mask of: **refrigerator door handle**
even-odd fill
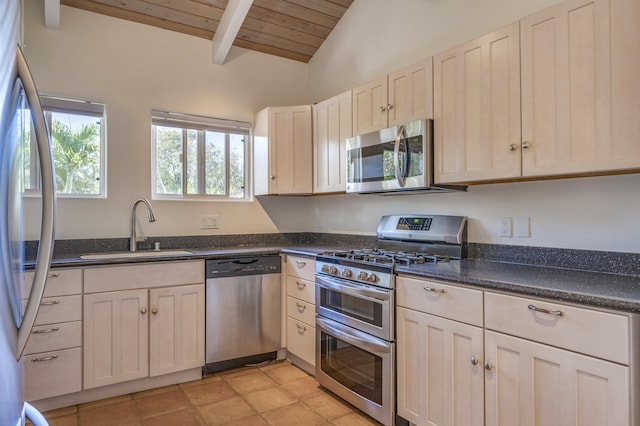
[[[17,72],[17,77],[21,80],[30,109],[34,126],[41,171],[42,199],[42,221],[38,251],[32,288],[26,307],[24,315],[17,334],[16,357],[20,358],[25,347],[36,318],[44,290],[53,252],[56,202],[55,197],[55,173],[48,129],[35,84],[21,49],[18,45],[16,54]]]

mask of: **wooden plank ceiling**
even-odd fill
[[[354,0],[254,0],[232,45],[307,63],[330,33]],[[228,0],[61,0],[60,4],[93,12],[212,40],[219,23],[227,6]]]

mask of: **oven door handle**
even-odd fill
[[[343,325],[339,323],[319,317],[316,317],[316,325],[329,334],[342,340],[352,345],[377,355],[382,355],[390,353],[392,349],[392,344],[368,334],[348,326]]]
[[[390,300],[390,292],[386,291],[369,288],[347,282],[340,282],[338,283],[332,280],[327,279],[323,277],[316,276],[316,285],[326,289],[331,290],[361,298],[372,301],[386,301]]]

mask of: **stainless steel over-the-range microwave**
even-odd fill
[[[433,182],[433,119],[423,119],[397,126],[361,135],[347,139],[347,176],[346,193],[396,193],[404,191],[413,191],[465,189],[464,187],[434,187]]]

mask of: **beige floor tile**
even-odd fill
[[[196,380],[179,384],[178,386],[184,389],[185,388],[193,387],[194,386],[198,386],[214,382],[218,382],[222,380],[223,379],[219,376],[215,375],[211,376],[208,376],[201,379]]]
[[[331,420],[344,416],[353,412],[353,408],[349,405],[333,395],[326,393],[307,399],[304,403],[326,419]]]
[[[288,392],[281,390],[277,387],[272,387],[252,392],[244,395],[245,400],[259,412],[263,412],[278,408],[298,402],[298,399],[293,396]]]
[[[281,384],[307,377],[311,377],[307,373],[296,367],[292,365],[282,365],[284,366],[263,371],[277,382]]]
[[[197,408],[200,414],[209,425],[220,425],[253,416],[257,414],[255,410],[243,399],[239,397],[232,398],[205,405],[199,406]]]
[[[229,377],[225,377],[224,380],[228,383],[240,394],[245,394],[253,391],[275,386],[278,384],[266,374],[258,370],[257,370],[251,374]]]
[[[265,365],[260,367],[260,371],[261,370],[265,372],[275,368],[279,368],[283,366],[291,365],[291,361],[285,359],[283,360],[278,360]]]
[[[177,388],[175,390],[159,393],[143,398],[139,398],[134,400],[141,417],[146,418],[156,416],[186,409],[190,407],[189,401],[181,389]]]
[[[183,410],[177,411],[171,413],[145,419],[143,423],[146,426],[200,426],[206,426],[207,424],[195,408],[191,408]]]
[[[221,381],[217,381],[205,382],[198,386],[190,386],[182,389],[186,396],[193,405],[202,405],[227,399],[239,396],[239,395],[228,383]]]
[[[269,411],[262,414],[272,426],[314,426],[326,424],[326,420],[313,410],[300,403],[298,403]]]
[[[245,366],[246,367],[241,367],[230,370],[215,373],[215,375],[225,379],[229,377],[235,377],[250,374],[254,374],[261,370],[257,367],[253,367]]]
[[[259,415],[256,415],[244,418],[224,424],[223,426],[269,426],[269,424],[264,418]]]
[[[74,405],[74,406],[65,407],[45,412],[43,414],[47,420],[52,419],[58,417],[67,416],[71,414],[74,414],[78,412],[78,406]]]
[[[324,393],[323,389],[320,386],[312,376],[308,376],[303,378],[288,382],[281,385],[279,387],[296,396],[299,400],[304,400]]]
[[[83,426],[111,426],[115,425],[122,426],[136,426],[141,424],[134,402],[131,399],[127,401],[101,406],[94,408],[82,410],[78,413],[79,419],[79,424]]]
[[[178,385],[172,385],[168,386],[157,388],[147,390],[131,394],[131,397],[135,399],[142,398],[160,394],[166,392],[175,391],[179,389]]]
[[[94,401],[78,405],[78,410],[81,411],[118,403],[126,402],[132,400],[131,395],[123,395],[110,398]]]
[[[50,426],[78,426],[77,414],[69,414],[69,415],[54,417],[56,418],[50,418],[46,416],[45,417],[49,425]]]
[[[380,426],[381,424],[373,419],[359,412],[354,412],[345,416],[332,420],[331,424],[337,426]]]

